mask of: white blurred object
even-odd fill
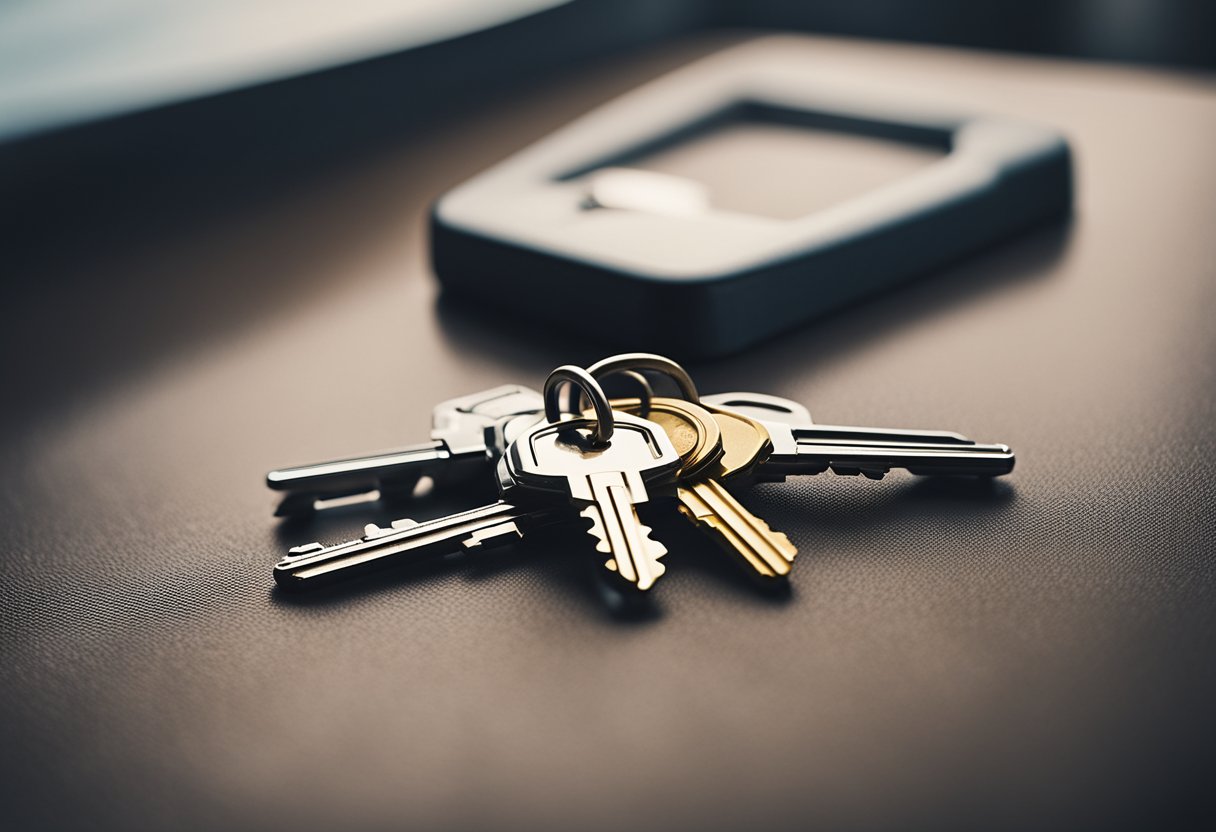
[[[587,186],[586,207],[626,210],[669,216],[694,216],[707,212],[710,207],[709,191],[703,184],[687,178],[645,170],[622,168],[603,168],[591,174]]]

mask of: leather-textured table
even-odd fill
[[[385,512],[347,509],[317,521],[277,526],[261,479],[267,468],[422,440],[432,402],[509,380],[537,385],[555,363],[595,361],[613,348],[547,334],[441,298],[426,262],[425,213],[436,194],[616,93],[724,43],[721,38],[670,45],[554,78],[509,98],[444,114],[406,140],[164,232],[151,219],[100,242],[55,248],[14,276],[4,336],[3,477],[0,481],[3,811],[7,828],[562,829],[1198,828],[1212,818],[1216,611],[1216,324],[1216,96],[1210,79],[1167,72],[809,38],[825,70],[1060,126],[1074,144],[1076,216],[743,354],[691,368],[704,391],[746,388],[802,399],[823,422],[954,429],[1016,448],[1018,470],[988,487],[892,475],[880,483],[828,475],[755,488],[744,500],[801,548],[788,598],[758,595],[678,520],[658,524],[671,550],[652,616],[618,619],[597,602],[577,532],[557,532],[474,563],[364,581],[340,591],[294,599],[274,592],[269,568],[287,545],[346,537]],[[461,505],[457,494],[419,503],[418,518]]]

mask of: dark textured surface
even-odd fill
[[[601,358],[603,348],[510,328],[437,298],[422,240],[428,199],[601,100],[711,47],[695,43],[591,70],[507,101],[443,119],[396,147],[300,181],[295,187],[158,231],[66,236],[13,279],[4,342],[2,640],[3,811],[10,827],[432,829],[1199,827],[1211,817],[1215,584],[1216,250],[1216,96],[1206,80],[1123,69],[815,40],[825,68],[1056,124],[1072,139],[1078,168],[1077,215],[1067,228],[1043,231],[741,356],[693,369],[703,389],[750,388],[805,399],[821,421],[949,428],[1016,448],[1019,470],[990,488],[932,483],[894,474],[881,483],[827,476],[755,489],[745,500],[802,548],[788,599],[757,596],[677,521],[657,524],[672,551],[651,618],[617,621],[596,602],[576,534],[563,533],[489,557],[478,569],[437,569],[295,601],[274,593],[269,568],[286,545],[340,538],[376,516],[351,510],[313,525],[276,527],[261,474],[278,465],[421,439],[432,402],[506,380],[538,384],[552,364]],[[417,506],[419,517],[451,507],[434,500]]]

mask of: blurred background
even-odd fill
[[[12,828],[217,829],[1013,829],[1210,828],[1216,688],[1216,419],[1216,243],[1216,3],[1199,0],[398,0],[10,0],[0,5],[0,452],[0,662],[0,810]],[[1074,214],[739,354],[689,367],[704,390],[756,389],[806,401],[820,422],[950,429],[1016,448],[1018,471],[990,488],[825,476],[756,487],[747,502],[803,550],[788,598],[760,598],[673,520],[660,614],[642,623],[612,620],[590,590],[568,540],[509,548],[480,569],[442,568],[295,600],[272,591],[271,564],[291,545],[347,539],[395,515],[361,506],[300,524],[276,523],[266,470],[423,440],[433,402],[508,382],[539,385],[555,364],[593,362],[613,349],[447,302],[429,268],[427,222],[436,197],[598,106],[688,63],[775,30],[824,75],[1045,124],[1067,135],[1076,167]],[[726,204],[757,214],[795,216],[937,162],[937,154],[833,138],[729,130],[649,160],[652,169],[710,181]],[[419,518],[469,507],[458,493],[419,504]]]
[[[1186,74],[1216,66],[1216,5],[1199,0],[949,0],[828,2],[767,0],[352,0],[338,6],[324,2],[158,2],[154,0],[20,0],[0,6],[0,302],[31,307],[84,275],[116,297],[129,267],[101,279],[107,254],[141,252],[175,229],[195,229],[359,169],[461,118],[590,72],[607,77],[634,55],[656,56],[649,73],[614,75],[619,81],[544,123],[551,128],[616,94],[753,31],[789,31],[916,42],[1159,66]],[[182,287],[188,310],[228,308],[226,285],[213,268],[201,290],[198,276],[176,271],[155,278]],[[28,316],[10,330],[14,345],[44,339],[47,330],[75,326],[87,336],[89,323]],[[840,193],[863,191],[877,169],[900,163],[894,145],[840,177],[856,176]],[[711,154],[702,165],[692,153],[661,161],[667,168],[710,176],[723,159]],[[432,198],[477,171],[467,165],[430,184]],[[803,208],[762,205],[766,195],[729,197],[764,214]],[[29,366],[10,370],[38,390],[50,374]],[[137,332],[105,337],[118,351],[127,337],[137,340],[129,352],[143,351]],[[487,166],[514,148],[504,143],[477,164]],[[730,160],[767,158],[748,144]],[[181,318],[182,310],[162,297],[154,307]],[[239,281],[253,306],[260,288]],[[147,297],[146,278],[130,290]],[[265,276],[261,291],[274,291],[275,282]]]
[[[1216,5],[1198,0],[918,0],[858,0],[854,2],[765,0],[356,0],[341,3],[276,1],[191,3],[148,0],[19,0],[0,6],[0,177],[5,245],[42,260],[49,234],[60,246],[130,234],[130,224],[167,223],[262,192],[395,141],[441,118],[615,55],[699,33],[753,29],[791,30],[1196,69],[1216,66]],[[7,280],[20,280],[25,271],[8,252]]]

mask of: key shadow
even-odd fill
[[[532,566],[559,592],[568,597],[579,598],[587,608],[597,610],[609,621],[627,624],[642,624],[659,620],[665,613],[656,591],[639,592],[627,586],[603,567],[605,557],[590,550],[582,519],[575,522],[546,527],[529,534],[527,540],[498,549],[488,550],[468,559],[466,578],[477,582],[494,580],[506,573]]]
[[[948,478],[888,477],[886,482],[874,483],[851,477],[837,479],[852,480],[849,484],[828,482],[836,475],[824,474],[812,477],[793,478],[785,483],[763,484],[738,495],[741,502],[767,520],[773,528],[786,532],[798,544],[801,560],[836,557],[906,538],[909,529],[923,528],[927,520],[932,522],[933,534],[939,538],[965,539],[975,533],[976,523],[999,524],[1016,508],[1017,490],[1011,482],[982,478]],[[923,557],[924,547],[907,546],[907,557]]]

